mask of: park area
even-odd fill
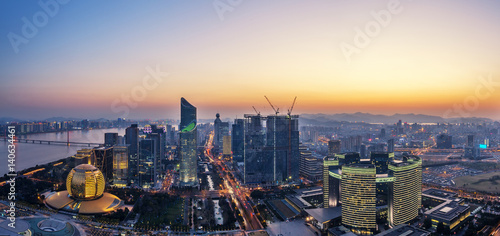
[[[500,171],[496,171],[488,173],[472,176],[464,176],[458,177],[454,179],[457,187],[475,190],[477,191],[481,191],[493,193],[500,193]]]

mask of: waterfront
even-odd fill
[[[18,171],[38,165],[47,163],[74,155],[79,149],[88,147],[80,145],[73,145],[69,146],[58,144],[50,144],[16,143],[16,170]],[[83,130],[69,131],[69,140],[73,142],[104,143],[104,134],[108,132],[115,132],[120,135],[124,135],[126,129],[122,128],[113,128],[109,129],[103,129]],[[41,133],[36,134],[22,135],[16,136],[19,138],[26,138],[40,140],[67,141],[67,131],[63,132]],[[0,143],[0,153],[4,153],[1,158],[2,163],[7,163],[7,146],[9,143],[2,140]],[[2,176],[8,172],[7,165],[1,164],[0,174]]]

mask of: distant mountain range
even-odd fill
[[[320,113],[314,114],[300,114],[300,125],[324,125],[326,126],[338,124],[340,122],[354,122],[377,123],[392,124],[397,123],[400,119],[404,122],[411,123],[468,123],[495,122],[492,119],[479,117],[455,118],[448,118],[446,119],[439,116],[435,116],[420,114],[415,114],[411,113],[407,114],[401,114],[397,113],[393,115],[381,115],[357,112],[358,113],[349,113],[327,114]],[[41,120],[26,120],[10,117],[0,117],[0,124],[4,124],[7,122],[41,121],[57,122],[73,120],[78,121],[83,119],[81,118],[57,117],[52,117]],[[212,119],[198,119],[198,123],[207,123],[215,121]],[[88,119],[94,121],[106,121],[109,119],[101,118],[99,119]],[[228,118],[222,120],[227,121],[233,122]]]
[[[397,113],[393,115],[379,115],[359,112],[357,113],[350,113],[328,114],[300,114],[300,120],[302,125],[306,124],[327,125],[344,121],[345,122],[354,122],[377,123],[393,124],[401,120],[404,122],[413,123],[453,123],[460,122],[469,123],[490,122],[494,122],[491,119],[478,117],[458,118],[450,118],[446,119],[438,116],[425,115],[421,114],[399,114]]]

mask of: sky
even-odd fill
[[[0,117],[12,117],[24,119],[41,119],[57,116],[83,118],[124,118],[178,119],[180,115],[180,98],[184,97],[198,109],[198,118],[213,118],[218,111],[225,118],[236,118],[254,112],[252,105],[263,114],[272,114],[272,109],[264,98],[265,94],[282,113],[289,109],[295,96],[297,100],[292,113],[338,113],[367,112],[377,114],[411,113],[453,117],[479,116],[500,120],[500,1],[479,1],[452,0],[442,1],[381,0],[373,1],[335,1],[277,0],[141,1],[11,0],[0,2]]]

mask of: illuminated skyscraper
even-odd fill
[[[330,175],[330,171],[334,171],[339,164],[338,158],[332,157],[324,157],[323,168],[323,207],[325,208],[334,207],[338,206],[340,199],[340,183],[339,178],[335,178]],[[332,172],[332,174],[338,175],[338,172]]]
[[[129,156],[128,150],[128,146],[114,146],[113,149],[113,185],[119,187],[123,187],[127,186],[128,182],[128,154]]]
[[[417,156],[404,156],[395,160],[394,153],[378,152],[372,152],[369,159],[362,159],[358,153],[348,153],[336,154],[332,157],[326,157],[323,162],[323,204],[324,208],[342,206],[342,224],[360,234],[376,231],[376,220],[387,220],[392,226],[407,223],[417,217],[421,204],[421,190],[422,180],[421,159]]]
[[[358,233],[368,233],[376,229],[376,169],[374,165],[370,164],[353,164],[342,166],[341,192],[342,208],[342,223]]]
[[[197,130],[196,126],[197,122],[196,113],[196,108],[192,105],[185,99],[181,97],[181,120],[179,128],[180,132],[180,148],[179,152],[180,160],[180,186],[195,186],[198,184],[197,173]]]
[[[421,167],[422,163],[421,159],[415,156],[405,157],[403,162],[399,163],[392,163],[389,165],[390,175],[394,177],[394,181],[388,185],[390,189],[389,194],[388,221],[393,226],[406,223],[418,216],[418,211],[421,205],[421,196],[422,192],[421,188],[422,182],[422,171]]]

